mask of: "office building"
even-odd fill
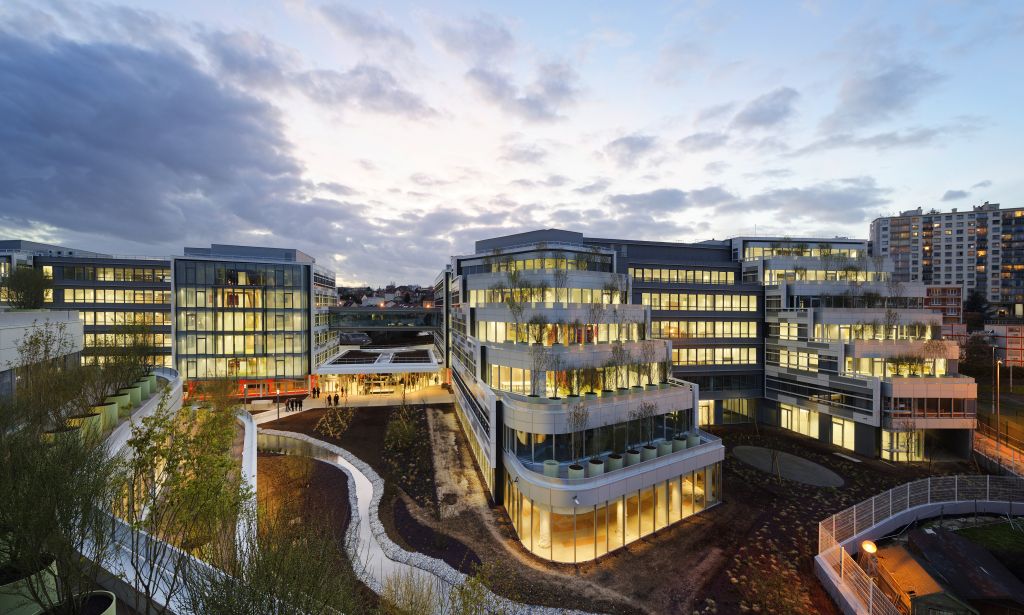
[[[0,398],[9,398],[17,395],[18,370],[22,363],[20,347],[27,336],[31,334],[36,327],[59,327],[62,332],[62,347],[58,358],[62,366],[74,365],[81,362],[84,340],[82,322],[77,312],[73,311],[45,310],[11,311],[0,308]]]
[[[996,360],[1002,360],[1005,366],[1018,367],[1024,365],[1024,323],[1020,322],[1013,323],[986,323],[984,333],[994,348],[994,356]]]
[[[943,212],[933,209],[926,212],[921,208],[905,211],[896,216],[878,218],[872,222],[870,234],[872,257],[890,257],[894,264],[894,276],[898,281],[919,282],[929,286],[955,286],[963,288],[965,299],[975,292],[981,294],[1003,316],[1024,317],[1024,208],[1001,209],[999,204],[987,202],[970,210]]]
[[[861,454],[896,461],[917,461],[933,457],[941,450],[964,456],[971,450],[971,433],[975,426],[977,388],[973,379],[956,374],[959,350],[955,342],[940,339],[943,315],[926,307],[926,288],[922,283],[895,281],[890,260],[866,258],[866,243],[838,239],[816,254],[785,240],[773,240],[783,250],[759,251],[762,239],[738,238],[731,240],[744,257],[744,279],[761,279],[765,285],[765,421]]]
[[[650,307],[632,303],[629,275],[620,272],[616,251],[581,241],[579,234],[550,230],[477,241],[475,254],[453,257],[448,298],[451,372],[458,416],[491,496],[507,508],[519,540],[530,553],[557,562],[580,562],[594,559],[720,502],[723,447],[717,438],[697,429],[698,386],[671,377],[671,342],[652,338]]]
[[[183,256],[172,258],[175,367],[189,385],[203,380],[229,378],[240,381],[240,393],[248,397],[283,395],[307,391],[318,360],[329,358],[332,342],[323,327],[323,316],[328,310],[333,292],[328,291],[334,274],[317,266],[312,257],[298,250],[214,244],[209,248],[185,248]]]

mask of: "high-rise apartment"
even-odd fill
[[[870,234],[872,257],[889,257],[894,262],[894,275],[897,280],[922,283],[928,286],[957,286],[963,289],[965,299],[976,291],[1005,315],[1024,316],[1024,208],[1000,209],[999,204],[986,202],[969,210],[943,212],[933,209],[926,212],[921,208],[905,211],[896,216],[878,218],[872,222]]]

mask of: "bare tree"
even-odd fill
[[[612,346],[610,363],[614,366],[614,380],[617,388],[624,388],[622,385],[628,386],[628,380],[624,383],[621,382],[621,368],[629,365],[632,361],[632,351],[620,341],[615,341]]]
[[[553,351],[548,353],[547,370],[551,371],[553,379],[554,394],[552,397],[560,397],[559,392],[560,380],[565,379],[564,368],[564,361],[560,353]]]
[[[647,384],[654,384],[653,377],[653,372],[655,368],[655,363],[658,359],[658,352],[659,344],[654,340],[645,340],[640,344],[639,355],[640,367],[642,371],[642,375],[646,377]]]
[[[553,274],[555,301],[564,303],[568,302],[568,286],[569,272],[565,267],[557,267]]]
[[[649,445],[653,440],[653,430],[654,418],[658,408],[656,403],[648,401],[644,401],[639,404],[633,409],[629,413],[630,422],[636,421],[639,429],[639,440],[631,441],[631,445],[641,442],[644,442]]]
[[[536,344],[530,347],[531,367],[531,394],[538,397],[546,388],[546,373],[551,363],[552,352],[550,348],[541,344]]]
[[[567,418],[568,422],[568,426],[571,431],[571,445],[572,453],[575,465],[579,466],[582,459],[585,455],[585,433],[587,429],[589,421],[589,409],[584,403],[576,403],[569,408]]]

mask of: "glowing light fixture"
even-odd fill
[[[864,540],[860,546],[863,551],[868,554],[875,554],[877,551],[877,546],[873,541],[869,540]]]

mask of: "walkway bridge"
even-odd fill
[[[389,331],[432,331],[441,327],[443,315],[439,308],[396,307],[388,308],[370,307],[330,307],[330,329],[343,332],[352,331],[372,332]]]

